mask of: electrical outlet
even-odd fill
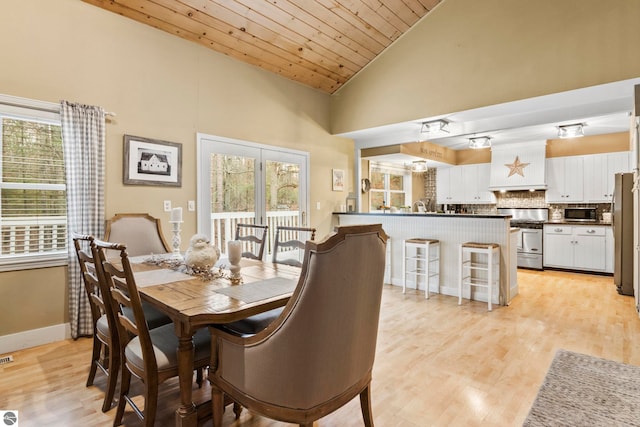
[[[188,203],[188,211],[195,211],[195,201],[193,200],[189,200]]]
[[[321,209],[321,205],[320,202],[317,202],[316,205],[316,209],[319,210]]]
[[[163,203],[165,213],[166,212],[170,212],[172,210],[171,201],[169,200],[165,200]]]

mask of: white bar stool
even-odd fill
[[[471,300],[471,287],[474,286],[487,289],[488,311],[492,311],[492,292],[493,288],[499,289],[498,285],[500,276],[499,260],[500,258],[500,246],[496,243],[487,243],[465,242],[460,247],[460,280],[458,285],[459,299],[459,306],[462,302],[462,296],[463,286],[469,285],[469,297]],[[477,255],[483,255],[487,257],[485,262],[482,258]]]
[[[425,281],[425,299],[429,298],[431,278],[435,279],[437,284],[437,291],[439,294],[440,282],[440,267],[439,263],[440,249],[440,244],[439,240],[422,238],[411,238],[403,241],[403,253],[402,258],[403,276],[403,295],[406,291],[407,274],[414,274],[415,289],[419,290],[419,277],[424,277]]]

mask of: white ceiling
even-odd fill
[[[640,78],[639,78],[491,106],[434,117],[428,117],[391,125],[345,133],[340,135],[354,139],[357,148],[367,148],[415,142],[424,140],[456,150],[468,148],[469,137],[490,135],[492,146],[558,138],[556,126],[575,123],[585,123],[584,134],[588,136],[629,131],[634,102],[634,86],[640,83]],[[422,122],[443,119],[449,122],[449,133],[442,132],[436,135],[426,135],[420,133]],[[405,163],[418,159],[401,153],[376,158],[376,160],[400,163]]]

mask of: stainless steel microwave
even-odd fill
[[[564,217],[565,221],[588,222],[592,222],[597,220],[597,215],[596,208],[565,208],[564,213]]]

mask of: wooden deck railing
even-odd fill
[[[0,223],[0,255],[17,255],[39,253],[53,253],[66,251],[67,229],[66,217],[54,216],[49,217],[26,217],[4,218]]]

